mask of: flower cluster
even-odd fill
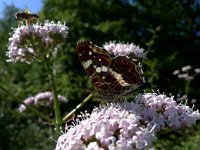
[[[130,43],[132,44],[118,43],[114,42],[116,41],[111,41],[109,42],[104,44],[103,47],[108,51],[114,55],[117,56],[130,56],[137,59],[142,59],[144,56],[144,49],[140,48],[141,47],[134,45],[136,44]]]
[[[163,94],[149,93],[138,94],[134,102],[109,103],[105,106],[101,106],[100,108],[95,108],[91,114],[83,114],[80,116],[81,120],[76,120],[76,126],[66,126],[67,132],[60,136],[57,142],[56,150],[62,150],[69,149],[78,150],[85,149],[90,150],[94,149],[97,150],[102,149],[125,150],[142,149],[153,146],[151,145],[155,139],[155,133],[162,130],[170,128],[174,129],[186,127],[190,127],[195,124],[197,120],[200,120],[200,114],[198,111],[194,111],[187,106],[181,104],[177,104],[174,99]]]
[[[53,102],[53,96],[52,92],[48,91],[46,92],[38,93],[38,94],[32,97],[30,97],[24,100],[24,102],[26,105],[37,106],[52,106]],[[64,96],[60,95],[58,95],[58,100],[63,103],[67,103],[68,101]],[[21,104],[18,109],[20,113],[21,112],[24,112],[26,110],[26,106],[22,104]]]
[[[139,113],[140,117],[142,117],[144,121],[145,121],[151,126],[156,126],[154,127],[158,130],[157,131],[163,130],[168,128],[175,129],[187,127],[191,127],[195,125],[196,121],[200,119],[200,114],[198,110],[197,111],[193,111],[191,107],[181,104],[177,104],[173,97],[167,97],[166,95],[162,94],[157,95],[156,93],[143,93],[145,94],[140,94],[136,97],[135,101],[136,100],[135,104],[139,105],[142,108]]]
[[[126,110],[116,104],[111,104],[103,108],[103,107],[99,109],[95,108],[89,118],[89,114],[82,115],[84,119],[78,123],[80,124],[67,130],[67,133],[59,137],[57,144],[56,150],[62,150],[66,149],[71,150],[82,150],[89,149],[94,146],[97,147],[94,149],[114,149],[121,150],[134,149],[132,148],[138,149],[142,149],[147,146],[151,145],[154,139],[154,136],[152,131],[144,126],[140,122],[140,118],[133,113],[129,110]]]
[[[8,61],[13,62],[19,61],[23,62],[30,63],[35,59],[39,59],[39,61],[42,56],[49,57],[52,55],[56,54],[58,44],[62,43],[66,37],[68,32],[68,28],[65,24],[61,24],[60,22],[56,23],[47,21],[45,21],[44,24],[37,24],[23,25],[18,27],[14,29],[12,36],[9,38],[9,42],[7,56],[10,57]]]
[[[178,98],[177,101],[183,101],[183,100],[188,98],[188,95],[190,91],[189,92],[190,88],[190,85],[191,81],[195,79],[196,77],[196,76],[200,75],[200,68],[194,68],[193,70],[193,67],[189,65],[185,65],[187,66],[184,66],[180,69],[175,70],[173,73],[173,75],[177,76],[179,79],[183,79],[185,83],[185,90],[184,94],[182,93],[177,94]],[[190,102],[192,103],[196,103],[197,100],[195,99],[191,99]]]
[[[194,79],[195,75],[200,74],[200,68],[195,68],[194,71],[193,75],[191,75],[190,76],[189,71],[193,69],[192,68],[190,65],[185,65],[187,66],[184,66],[180,69],[174,71],[173,74],[173,75],[177,75],[177,77],[181,79],[185,79],[186,81],[190,81]]]

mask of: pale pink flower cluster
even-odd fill
[[[108,106],[94,109],[91,115],[88,114],[82,115],[82,119],[77,126],[69,128],[66,133],[60,136],[57,143],[56,150],[80,150],[91,149],[91,150],[95,148],[95,150],[104,149],[128,150],[129,149],[142,149],[152,144],[154,137],[153,131],[147,128],[140,123],[140,118],[134,114],[131,110],[127,110],[123,109],[120,105],[110,103]]]
[[[144,49],[141,48],[132,43],[128,44],[128,43],[126,44],[121,42],[117,43],[115,41],[111,41],[107,43],[106,43],[103,45],[104,49],[105,49],[115,56],[132,56],[133,58],[140,59],[144,58]]]
[[[24,102],[26,105],[37,106],[52,106],[53,102],[53,96],[52,92],[48,91],[47,92],[43,92],[39,93],[36,95],[28,98],[24,100]],[[62,102],[63,103],[67,103],[68,101],[64,96],[60,95],[58,95],[58,101]],[[21,112],[24,112],[26,110],[26,106],[22,104],[21,104],[18,109],[20,113]]]
[[[7,55],[9,58],[8,62],[14,62],[19,61],[23,62],[30,63],[35,59],[40,59],[40,57],[45,56],[50,56],[56,54],[58,44],[62,43],[66,37],[68,32],[68,28],[65,24],[61,24],[60,22],[57,23],[46,21],[45,20],[44,24],[37,24],[23,25],[16,28],[14,30],[9,39],[9,42]]]
[[[190,107],[183,104],[177,104],[173,97],[167,97],[167,96],[163,94],[149,93],[145,93],[143,94],[139,94],[136,98],[136,104],[140,105],[143,109],[139,112],[141,117],[151,126],[156,126],[154,127],[158,130],[157,131],[163,130],[168,128],[175,129],[189,127],[193,127],[191,126],[195,125],[197,120],[200,120],[200,115],[199,110],[195,111],[193,111]]]
[[[57,142],[56,150],[103,150],[107,149],[112,150],[136,150],[143,149],[151,147],[153,142],[156,139],[155,134],[163,130],[170,129],[168,128],[175,129],[187,127],[190,127],[195,124],[197,120],[200,120],[200,115],[199,111],[194,111],[190,108],[182,104],[177,104],[174,99],[163,94],[149,93],[138,94],[134,102],[109,103],[105,106],[100,106],[100,108],[95,108],[91,114],[86,113],[79,116],[79,119],[77,119],[74,126],[66,126],[66,133],[60,136]]]

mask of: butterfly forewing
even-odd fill
[[[88,41],[82,41],[77,44],[77,52],[83,66],[86,71],[86,73],[90,76],[95,73],[97,72],[101,72],[108,69],[106,68],[110,65],[111,61],[112,60],[110,55],[106,50],[102,49],[101,49],[90,42]]]

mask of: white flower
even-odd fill
[[[190,76],[186,73],[182,74],[178,74],[178,78],[186,78]]]
[[[173,73],[173,75],[178,75],[180,72],[180,70],[175,70]]]
[[[59,44],[63,42],[66,37],[68,32],[68,28],[65,24],[61,24],[60,22],[56,23],[47,21],[42,25],[43,24],[37,24],[23,25],[18,27],[14,29],[13,33],[9,39],[8,50],[7,55],[9,58],[8,62],[14,62],[19,61],[27,63],[31,63],[35,58],[40,59],[40,57],[45,56],[49,56],[53,54],[56,54],[56,48]]]
[[[196,74],[200,73],[200,68],[196,68],[194,69],[195,73],[198,73]]]
[[[180,69],[184,72],[185,72],[192,69],[193,68],[189,65],[185,66],[184,66]]]
[[[100,148],[97,143],[98,142],[90,142],[85,150],[103,150],[103,148]]]
[[[119,42],[121,43],[116,43],[115,41],[111,41],[109,42],[104,44],[103,47],[112,54],[116,56],[132,56],[133,58],[140,59],[144,57],[144,49],[141,48],[132,43],[128,44],[123,43]]]

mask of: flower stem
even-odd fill
[[[185,93],[188,97],[189,96],[190,88],[190,81],[186,81],[185,88]]]
[[[64,117],[62,121],[63,122],[68,121],[66,120],[70,119],[70,116],[71,118],[74,113],[75,113],[86,103],[93,97],[93,93],[92,93],[86,97],[80,104],[75,107],[77,108],[75,108]]]
[[[62,122],[60,114],[60,108],[58,99],[58,95],[56,85],[54,76],[53,69],[50,68],[49,60],[47,59],[46,58],[45,65],[47,70],[51,85],[53,96],[54,103],[55,115],[55,120],[56,118],[55,123],[56,133],[55,137],[56,136],[55,138],[57,138],[59,135],[61,131],[61,126]]]
[[[21,103],[26,106],[26,108],[41,118],[45,120],[49,123],[51,124],[53,121],[48,117],[42,113],[38,111],[38,110],[31,106],[26,104],[23,102],[20,101],[22,100],[13,94],[11,92],[1,85],[0,84],[0,89],[1,89],[5,92],[9,94],[12,98],[16,100],[20,103]]]

